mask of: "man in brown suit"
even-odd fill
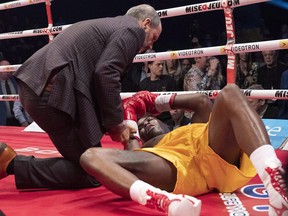
[[[100,141],[104,133],[108,133],[114,141],[119,141],[126,144],[133,129],[126,125],[123,119],[123,113],[120,94],[121,88],[120,80],[127,68],[132,62],[136,54],[141,53],[152,48],[153,44],[160,36],[162,29],[160,18],[154,8],[146,4],[142,4],[129,9],[125,15],[112,18],[108,18],[89,20],[76,23],[61,33],[51,42],[31,56],[13,75],[18,79],[20,99],[25,109],[42,129],[46,131],[63,158],[38,159],[31,157],[16,155],[12,149],[4,143],[0,143],[0,179],[14,173],[17,189],[36,188],[79,188],[94,187],[100,185],[97,181],[82,170],[79,165],[79,159],[82,153],[88,148],[101,146]]]

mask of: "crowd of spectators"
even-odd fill
[[[32,123],[33,121],[29,114],[25,111],[20,101],[0,101],[0,125],[17,126],[21,126],[25,127]],[[13,95],[18,94],[18,88],[17,83],[15,79],[10,72],[1,72],[0,75],[0,95]],[[0,60],[0,66],[5,66],[10,65],[10,62],[4,59]]]

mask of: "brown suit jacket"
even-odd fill
[[[121,89],[120,79],[128,65],[132,63],[133,59],[140,49],[145,39],[145,31],[140,27],[135,18],[125,15],[112,18],[106,18],[82,21],[74,24],[55,37],[52,41],[34,54],[14,73],[14,76],[26,83],[37,95],[41,95],[42,91],[49,80],[53,75],[53,86],[49,100],[50,105],[69,114],[75,121],[76,125],[82,125],[77,128],[79,133],[86,134],[81,138],[90,146],[89,142],[99,142],[103,134],[104,130],[120,123],[123,119],[123,114],[120,95]]]

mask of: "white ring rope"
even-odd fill
[[[4,66],[0,66],[0,72],[12,72],[17,70],[21,65],[22,64],[18,64],[16,65],[10,65]]]
[[[213,1],[209,2],[190,5],[178,7],[167,9],[157,10],[158,15],[162,18],[166,18],[184,15],[197,13],[217,10],[221,10],[222,9],[221,5],[221,1],[220,0],[218,1]],[[21,7],[25,6],[30,5],[47,2],[47,0],[16,0],[18,1],[13,1],[5,3],[1,3],[0,6],[0,10],[4,10]],[[267,2],[270,0],[227,0],[227,2],[228,6],[232,8],[242,6],[259,3]]]
[[[44,3],[45,1],[46,6],[46,10],[48,25],[48,27],[45,33],[45,35],[47,34],[49,38],[49,41],[53,40],[54,37],[50,30],[52,30],[53,25],[51,9],[51,1],[53,0],[17,0],[19,1],[14,1],[1,4],[0,5],[0,10],[5,10],[15,8],[22,7],[35,4]],[[11,32],[7,34],[12,35],[16,36],[17,37],[10,36],[12,37],[5,37],[5,35],[8,33],[2,33],[4,36],[2,39],[20,38],[19,37],[19,33],[21,36],[21,32],[25,32],[24,31],[18,31],[14,32]],[[23,37],[27,37],[25,33]]]
[[[226,50],[225,52],[226,44],[221,46],[207,47],[204,48],[190,49],[171,51],[150,53],[138,55],[135,56],[133,63],[148,61],[164,60],[171,59],[194,58],[196,57],[209,56],[226,55]],[[258,42],[246,43],[236,44],[232,45],[232,51],[235,53],[254,52],[270,50],[288,49],[288,39],[283,39],[279,40],[275,40]],[[16,65],[0,66],[0,72],[10,72],[15,71],[22,65],[20,64]]]
[[[288,100],[288,91],[287,89],[267,90],[243,89],[242,92],[247,98],[258,99],[273,99],[284,100]],[[153,92],[153,93],[161,95],[178,94],[188,94],[199,93],[207,95],[210,99],[215,99],[218,95],[221,90],[209,90],[205,91],[186,91],[166,92]],[[19,99],[19,95],[0,95],[0,101],[18,101]],[[123,93],[124,92],[120,93],[121,98],[124,99],[132,96],[137,93],[135,92],[127,92]]]
[[[176,59],[202,57],[202,56],[221,55],[226,55],[226,44],[221,46],[207,47],[203,48],[191,49],[173,51],[163,52],[151,53],[136,55],[133,62],[153,61],[158,60]],[[248,52],[254,52],[270,50],[288,49],[288,39],[282,39],[280,40],[272,40],[268,41],[256,42],[236,44],[232,44],[231,49],[234,54]]]
[[[184,15],[200,13],[201,12],[206,12],[210,11],[221,10],[223,9],[222,4],[220,4],[224,1],[219,0],[218,1],[214,1],[202,3],[191,5],[184,6],[167,9],[159,10],[157,11],[160,18],[166,18]],[[253,4],[267,2],[270,0],[223,0],[227,2],[227,6],[233,8]]]
[[[258,3],[267,2],[268,0],[222,0],[216,1],[196,4],[173,8],[160,10],[157,10],[157,12],[161,18],[167,18],[171,17],[184,15],[193,14],[201,12],[206,12],[216,10],[221,10],[225,8],[220,4],[227,1],[227,7],[231,7],[231,8],[243,6]],[[7,39],[24,37],[37,36],[50,34],[57,34],[64,30],[72,24],[62,26],[56,26],[51,29],[49,28],[35,29],[20,31],[4,33],[0,33],[0,40]],[[14,2],[18,2],[20,8],[21,2],[25,3],[31,1],[29,0],[23,0]],[[33,2],[38,2],[36,3],[45,2],[48,0],[31,0]]]
[[[35,4],[43,3],[47,1],[48,0],[16,0],[18,1],[13,1],[5,3],[0,4],[0,10],[4,10],[11,9],[15,8],[22,7]]]
[[[41,28],[28,30],[18,31],[5,33],[1,33],[0,36],[0,40],[7,39],[21,38],[25,37],[38,36],[44,35],[57,34],[71,26],[71,24],[69,25],[57,26]]]
[[[241,91],[247,98],[256,99],[273,99],[284,100],[288,100],[288,90],[286,89],[268,90],[242,89]],[[221,91],[222,90],[208,90],[204,91],[186,91],[166,92],[153,92],[153,93],[161,95],[178,94],[185,94],[198,93],[207,95],[210,99],[215,99]],[[137,93],[129,92],[125,92],[127,93],[122,93],[120,94],[122,99],[124,99],[132,96]]]

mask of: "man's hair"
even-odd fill
[[[246,89],[251,89],[254,90],[252,89],[257,90],[264,90],[263,86],[260,84],[253,84]]]
[[[260,84],[254,84],[250,85],[247,89],[256,90],[264,90],[263,86]],[[257,99],[260,100],[264,100],[265,102],[265,104],[269,101],[265,99]]]
[[[147,4],[140,4],[142,5],[135,6],[129,9],[125,14],[133,17],[137,19],[137,21],[141,21],[147,18],[150,18],[151,20],[151,28],[155,28],[159,26],[160,22],[161,24],[160,18],[158,14],[155,9],[151,6]]]
[[[279,55],[279,50],[268,50],[260,52],[262,53],[262,55],[266,52],[273,52],[275,59],[278,59]]]

